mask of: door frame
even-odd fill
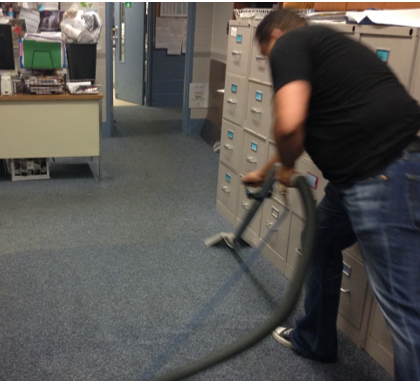
[[[106,55],[106,122],[103,127],[102,137],[112,137],[114,132],[113,105],[113,32],[112,34],[114,5],[111,1],[105,4],[105,16],[106,20],[105,25]],[[190,119],[189,96],[189,86],[192,81],[193,76],[194,41],[196,10],[196,3],[191,1],[188,5],[187,38],[187,45],[185,63],[184,90],[183,99],[183,119],[182,128],[184,133],[188,135],[192,133]],[[151,75],[151,70],[148,70],[147,75],[148,79],[147,83],[149,83],[149,75]],[[148,23],[148,29],[150,24],[151,31],[153,31],[153,23]],[[148,31],[148,39],[153,35]],[[149,44],[147,56],[151,50]],[[147,85],[146,92],[150,86]],[[148,12],[148,17],[152,16]],[[149,61],[148,68],[149,69]]]

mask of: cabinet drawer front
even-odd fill
[[[259,168],[266,162],[267,152],[267,144],[265,140],[247,131],[244,131],[244,138],[242,158],[242,174],[246,174]]]
[[[223,119],[222,126],[221,138],[220,155],[220,160],[224,163],[230,167],[235,170],[236,173],[239,173],[240,169],[242,149],[243,143],[243,128],[237,126]]]
[[[246,77],[248,74],[249,54],[250,48],[251,28],[248,26],[242,26],[231,24],[229,28],[228,43],[227,57],[226,68],[227,72],[236,74]]]
[[[353,324],[355,328],[360,329],[361,325],[367,290],[367,279],[365,273],[364,266],[358,261],[344,251],[343,254],[343,271],[341,289],[341,294],[339,310],[340,314],[347,320]]]
[[[267,138],[270,136],[270,131],[272,130],[273,118],[273,111],[272,102],[273,94],[271,86],[255,83],[250,81],[248,85],[248,96],[245,125],[247,129],[251,130]]]
[[[225,84],[224,102],[223,111],[223,118],[224,118],[240,126],[243,126],[244,119],[244,115],[245,103],[247,91],[247,84],[245,78],[237,76],[231,74],[227,74]]]
[[[238,175],[234,173],[231,169],[220,163],[219,171],[218,188],[218,201],[226,208],[236,217],[237,206],[238,190]]]

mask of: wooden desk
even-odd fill
[[[18,94],[10,96],[0,96],[0,158],[5,159],[30,158],[75,157],[98,157],[98,177],[100,177],[100,137],[101,115],[101,101],[103,97],[100,93],[93,95],[71,95],[66,93],[57,95],[34,95]]]

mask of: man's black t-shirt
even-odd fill
[[[274,92],[278,91],[281,87],[295,80],[307,80],[312,84],[312,90],[308,117],[305,128],[305,149],[322,172],[325,178],[336,183],[349,184],[377,174],[385,166],[398,157],[420,129],[420,108],[417,103],[406,91],[385,63],[366,47],[337,32],[323,26],[305,26],[287,33],[277,40],[270,55]]]

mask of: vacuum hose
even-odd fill
[[[270,334],[280,325],[286,320],[294,309],[299,299],[300,294],[311,259],[311,254],[314,243],[316,231],[315,202],[310,189],[304,177],[298,175],[293,177],[291,183],[299,191],[306,215],[306,223],[302,239],[302,254],[295,275],[288,288],[282,303],[267,321],[252,331],[245,337],[236,341],[222,349],[213,353],[206,357],[193,362],[183,367],[176,369],[165,374],[152,379],[151,381],[174,381],[183,379],[237,355],[253,346]]]

